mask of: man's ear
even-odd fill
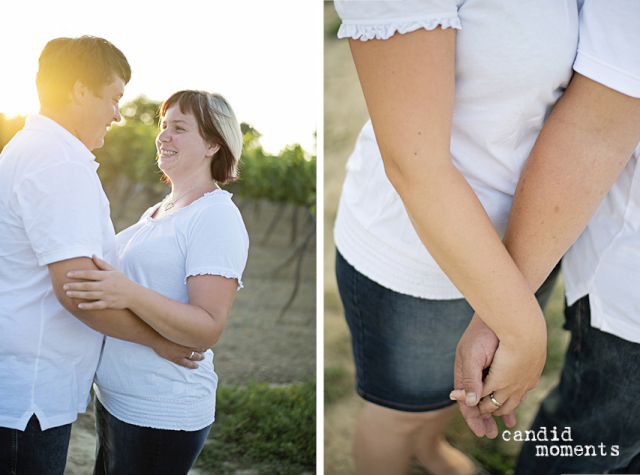
[[[218,150],[219,152],[220,146],[219,144],[214,144],[216,145],[209,145],[209,146],[205,155],[208,157],[213,157]]]
[[[87,87],[79,79],[75,83],[73,88],[70,94],[70,98],[71,102],[79,105],[84,104],[86,98],[89,91]]]

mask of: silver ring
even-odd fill
[[[495,399],[493,391],[489,396],[491,401],[495,407],[499,408],[500,407],[504,404],[502,403],[500,403]]]
[[[192,351],[190,356],[187,358],[191,360],[195,353],[195,351]]]

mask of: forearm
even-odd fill
[[[163,345],[166,339],[130,311],[110,309],[98,310],[82,310],[77,305],[85,301],[72,298],[67,295],[64,286],[74,280],[68,277],[68,272],[80,269],[96,269],[95,265],[89,258],[83,257],[57,262],[49,265],[49,271],[53,289],[58,300],[63,307],[88,326],[93,329],[108,336],[136,343],[156,349],[158,345]]]
[[[132,283],[132,291],[129,300],[129,308],[145,322],[167,339],[186,346],[202,348],[210,348],[218,341],[227,319],[218,319],[202,308],[174,300],[136,283]]]
[[[545,324],[537,303],[526,281],[507,252],[480,202],[470,186],[457,169],[449,162],[437,167],[417,166],[413,169],[405,167],[405,173],[397,174],[392,171],[393,166],[387,166],[387,173],[401,197],[418,235],[435,260],[476,311],[503,341],[530,341],[535,337],[541,345],[545,337]]]
[[[81,310],[77,308],[77,303],[83,301],[72,299],[72,303],[69,307],[71,313],[89,327],[107,336],[144,345],[154,349],[161,345],[165,344],[166,339],[150,326],[139,318],[131,311],[126,309],[122,310],[107,309],[99,310]]]
[[[640,139],[640,100],[626,96],[579,75],[575,74],[566,92],[554,108],[539,137],[522,172],[515,194],[504,242],[506,247],[534,291],[539,288],[553,268],[585,228],[604,197],[626,165]]]
[[[387,176],[400,196],[420,239],[439,265],[470,303],[502,339],[512,341],[530,337],[534,328],[538,343],[546,338],[542,315],[529,286],[505,249],[481,204],[470,186],[451,161],[450,147],[455,87],[454,55],[455,51],[455,31],[436,29],[432,31],[420,30],[381,41],[349,41]]]

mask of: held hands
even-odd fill
[[[72,271],[68,273],[67,277],[86,280],[82,282],[73,282],[67,283],[63,287],[68,297],[93,301],[78,303],[78,308],[85,310],[93,310],[109,308],[114,309],[122,309],[130,307],[130,298],[135,292],[136,283],[130,280],[120,271],[94,255],[93,260],[99,270],[90,270]]]
[[[516,420],[513,410],[527,397],[525,392],[537,386],[546,358],[546,328],[543,320],[533,324],[526,341],[499,341],[497,335],[475,314],[457,347],[454,373],[456,390],[451,393],[451,399],[458,401],[462,415],[473,432],[480,437],[484,435],[492,439],[498,435],[498,428],[491,415],[500,415],[508,427],[514,427]],[[489,397],[492,392],[496,401],[502,404],[498,408]],[[483,371],[489,369],[483,383]]]
[[[204,353],[207,349],[192,349],[172,342],[168,340],[163,340],[160,344],[152,348],[159,356],[180,366],[190,369],[196,369],[200,366],[195,361],[200,361],[205,359]]]

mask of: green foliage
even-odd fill
[[[124,105],[120,109],[125,122],[112,126],[105,138],[105,146],[93,151],[100,166],[98,173],[112,205],[112,215],[114,219],[123,215],[132,200],[142,196],[149,206],[167,192],[166,186],[161,183],[162,174],[157,167],[155,142],[159,129],[157,112],[161,103],[148,99],[143,95]],[[278,155],[266,154],[259,142],[260,133],[244,122],[241,126],[244,137],[244,146],[240,164],[240,179],[226,187],[238,196],[258,201],[264,199],[276,203],[291,204],[306,208],[315,216],[316,186],[316,158],[307,154],[299,144],[289,145]],[[0,113],[0,150],[24,125],[25,117],[19,116],[8,120]]]
[[[310,156],[297,144],[285,148],[280,155],[272,155],[265,153],[259,142],[260,135],[247,124],[243,124],[244,142],[244,147],[240,165],[241,169],[240,180],[228,187],[233,193],[256,200],[264,199],[277,203],[286,203],[308,208],[315,215],[316,187],[316,156]]]
[[[129,123],[144,124],[150,126],[155,126],[155,130],[158,130],[160,118],[158,113],[162,102],[153,101],[149,99],[144,95],[140,95],[139,97],[121,107],[121,113],[124,119]]]
[[[276,474],[294,473],[298,474],[315,466],[316,448],[316,413],[315,380],[305,382],[284,387],[270,387],[264,383],[259,384],[251,383],[246,388],[234,386],[218,386],[216,419],[208,440],[198,460],[198,465],[207,467],[215,473],[224,473],[222,468],[225,464],[234,463],[257,465],[263,468],[260,473],[272,473]]]
[[[0,152],[4,147],[13,137],[16,133],[24,127],[26,116],[16,116],[11,118],[7,118],[4,114],[0,113]]]

